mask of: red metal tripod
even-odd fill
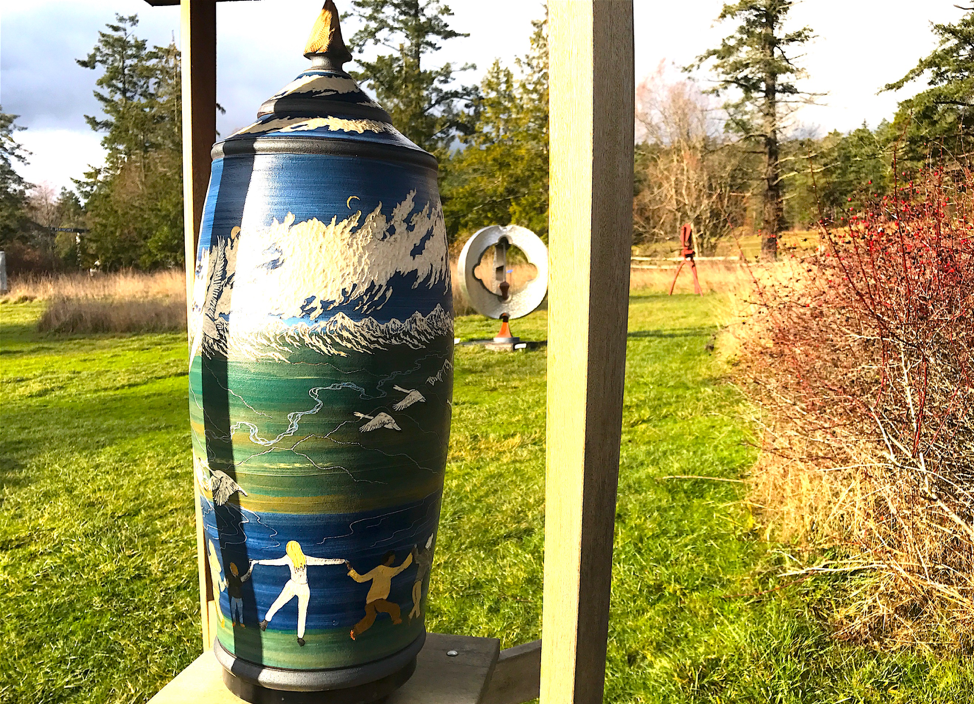
[[[681,254],[683,258],[680,262],[670,288],[669,295],[672,295],[674,290],[677,279],[685,263],[689,262],[690,268],[692,272],[694,281],[694,289],[696,294],[702,295],[702,291],[700,286],[694,259],[695,255],[693,244],[692,225],[686,224],[681,227],[681,243],[682,247]]]

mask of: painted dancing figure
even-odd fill
[[[243,576],[239,576],[239,572],[236,564],[231,562],[230,565],[230,572],[226,577],[226,585],[228,596],[230,600],[230,607],[231,619],[234,626],[238,625],[238,615],[239,617],[239,625],[244,628],[242,589],[242,583],[249,580],[252,572],[253,567],[252,563],[248,570]]]
[[[409,614],[409,620],[422,615],[421,607],[422,591],[423,582],[431,568],[433,557],[432,549],[433,535],[431,534],[422,550],[414,546],[412,554],[417,567],[417,571],[412,591],[413,606]]]
[[[310,592],[307,577],[307,566],[336,565],[348,564],[343,560],[339,559],[318,558],[305,555],[299,543],[291,540],[286,546],[286,553],[282,558],[267,560],[259,560],[251,562],[251,570],[253,565],[278,566],[287,566],[290,571],[290,578],[275,601],[265,615],[258,627],[263,631],[282,607],[296,597],[298,601],[297,641],[300,646],[305,646],[304,636]]]
[[[227,589],[227,583],[224,578],[224,574],[220,557],[212,541],[207,539],[209,556],[209,564],[213,597],[217,605],[220,603],[220,593]],[[218,606],[216,611],[220,626],[224,625],[225,621],[221,608]]]
[[[346,561],[349,576],[357,582],[362,583],[372,581],[372,585],[366,597],[366,616],[351,629],[350,635],[353,641],[372,626],[376,619],[378,613],[387,613],[391,618],[393,625],[402,624],[400,607],[396,604],[387,600],[391,590],[391,579],[403,571],[412,563],[413,557],[412,553],[397,567],[392,566],[395,560],[395,553],[391,551],[384,556],[381,564],[363,575],[358,574]]]

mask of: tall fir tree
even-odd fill
[[[916,95],[901,102],[894,123],[894,128],[906,137],[907,151],[903,156],[916,165],[932,152],[937,156],[942,152],[969,164],[971,160],[971,138],[974,134],[974,8],[960,8],[965,13],[956,24],[933,24],[933,30],[938,39],[938,47],[900,79],[885,86],[884,91],[898,91],[914,80],[926,78],[927,88]]]
[[[723,39],[721,45],[700,55],[692,69],[711,63],[719,81],[712,92],[718,95],[730,93],[738,97],[725,106],[730,116],[729,126],[749,141],[757,143],[764,156],[762,180],[762,225],[765,235],[762,245],[762,256],[767,259],[776,259],[778,234],[785,228],[783,176],[781,154],[782,128],[789,105],[804,95],[793,81],[804,76],[804,71],[795,64],[795,57],[791,52],[813,38],[811,29],[806,27],[793,31],[785,31],[784,25],[794,0],[741,0],[725,4],[717,20],[739,23],[733,33]]]
[[[152,82],[148,62],[147,42],[134,36],[134,30],[138,23],[138,16],[117,15],[115,22],[106,24],[107,31],[100,31],[98,42],[86,58],[75,60],[78,65],[91,70],[103,69],[103,73],[96,81],[95,97],[104,113],[103,117],[85,115],[86,122],[95,132],[103,132],[102,145],[107,151],[110,161],[128,158],[134,154],[146,152],[148,120],[142,107],[151,97]]]
[[[0,246],[5,246],[17,239],[21,234],[27,219],[27,192],[30,186],[15,170],[15,163],[26,164],[28,151],[15,139],[15,132],[26,129],[16,124],[17,115],[3,113],[0,107]]]
[[[549,142],[547,18],[534,21],[529,54],[516,60],[517,74],[495,61],[483,79],[475,106],[476,119],[471,133],[460,138],[462,146],[444,166],[444,208],[449,232],[452,237],[493,224],[519,224],[546,238],[548,229]]]
[[[86,116],[87,123],[96,131],[103,133],[102,144],[106,151],[105,165],[91,169],[78,183],[89,216],[90,232],[86,242],[88,255],[105,268],[174,266],[182,263],[182,188],[180,54],[174,45],[149,49],[145,41],[134,35],[138,17],[118,15],[99,35],[98,43],[86,58],[78,60],[79,65],[94,70],[102,69],[95,94],[104,116]]]
[[[450,62],[433,69],[429,66],[431,57],[447,40],[469,36],[451,29],[447,20],[454,13],[439,0],[353,0],[350,15],[358,18],[364,26],[353,35],[349,43],[355,61],[363,70],[351,72],[354,77],[368,85],[381,105],[389,111],[395,125],[405,136],[421,147],[440,157],[446,156],[457,135],[468,131],[466,111],[476,95],[476,87],[455,84],[455,74],[475,67],[471,64],[455,67]],[[373,46],[385,48],[391,52],[366,59],[366,51]]]

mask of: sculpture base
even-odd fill
[[[381,660],[358,667],[317,670],[292,670],[262,666],[236,657],[227,651],[217,639],[214,644],[214,653],[224,670],[223,679],[228,689],[236,696],[252,704],[369,704],[386,698],[406,682],[415,671],[417,655],[423,647],[426,637],[424,633],[402,651]]]
[[[486,339],[476,339],[457,343],[458,345],[469,346],[481,346],[491,351],[510,352],[528,350],[533,350],[546,347],[548,341],[522,341],[518,338],[504,338],[488,338]]]
[[[223,680],[229,691],[239,698],[251,704],[371,704],[383,701],[403,685],[413,674],[416,668],[415,657],[401,670],[375,682],[342,689],[322,691],[290,691],[270,689],[236,676],[227,670],[223,670]]]

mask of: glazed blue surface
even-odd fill
[[[321,154],[259,153],[215,159],[202,222],[191,329],[190,402],[197,486],[203,511],[213,589],[221,619],[217,635],[228,652],[259,664],[296,670],[359,666],[397,653],[422,635],[429,574],[412,562],[390,580],[387,596],[372,599],[374,578],[355,579],[386,564],[399,569],[423,549],[431,561],[449,438],[453,341],[449,261],[434,170],[396,160],[394,151],[387,159]],[[339,560],[351,564],[307,565],[305,582],[296,582],[289,566],[254,563],[285,558],[294,544],[305,557]],[[239,602],[229,597],[230,563],[244,576]],[[385,609],[369,616],[372,602]]]
[[[204,500],[203,511],[206,534],[209,539],[221,541],[221,565],[224,573],[232,562],[245,572],[250,560],[279,558],[289,540],[299,541],[308,556],[347,559],[362,574],[373,568],[388,551],[396,551],[396,565],[400,564],[418,543],[419,547],[435,531],[440,507],[440,494],[436,493],[423,500],[388,510],[383,509],[351,514],[257,514],[232,504],[217,507],[210,501]],[[358,621],[370,586],[353,581],[342,566],[309,566],[308,579],[312,595],[307,620],[308,630],[338,629],[345,633]],[[251,579],[253,598],[244,600],[245,622],[256,624],[274,601],[289,576],[286,566],[257,566]],[[392,581],[391,600],[403,604],[407,612],[411,604],[411,589],[417,574],[417,567],[414,563]],[[292,603],[274,618],[273,629],[280,631],[294,631],[297,624],[297,606]],[[239,526],[241,516],[245,522],[246,544],[237,536],[236,540],[227,526]],[[229,598],[225,590],[220,597],[221,610],[230,614]]]
[[[348,205],[349,198],[355,195],[354,209],[367,213],[381,205],[387,213],[410,192],[415,190],[417,203],[439,202],[435,172],[422,167],[394,161],[329,155],[257,154],[245,156],[238,155],[215,160],[201,226],[200,251],[210,248],[218,240],[227,238],[236,226],[267,227],[275,220],[282,221],[290,212],[298,222],[315,218],[321,221],[347,218],[353,211]],[[416,275],[405,273],[391,283],[395,291],[409,291],[408,295],[396,296],[379,309],[368,314],[356,309],[355,304],[336,301],[335,309],[356,320],[368,315],[382,321],[405,318],[418,311],[427,314],[453,297],[449,287],[426,289],[413,288],[417,281]],[[250,191],[260,192],[261,199],[247,198]]]

